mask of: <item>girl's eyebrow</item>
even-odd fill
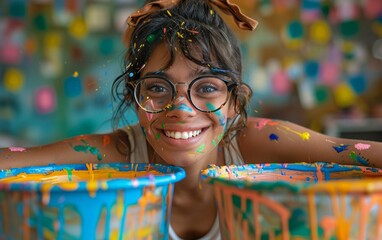
[[[143,76],[153,76],[157,75],[161,76],[168,77],[168,74],[166,72],[159,70],[158,71],[154,71],[145,73]]]
[[[189,75],[190,79],[194,78],[201,75],[212,74],[216,74],[215,72],[210,69],[206,68],[199,68],[195,71],[190,73]],[[157,70],[159,71],[153,71],[145,73],[143,76],[155,76],[157,75],[162,76],[167,78],[171,78],[170,77],[166,72],[162,70]]]
[[[192,78],[195,77],[202,75],[211,74],[213,74],[213,70],[212,72],[211,69],[207,68],[198,68],[196,71],[190,74]]]

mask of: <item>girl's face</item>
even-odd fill
[[[173,105],[164,111],[157,113],[148,113],[139,107],[137,109],[139,120],[148,141],[156,153],[168,164],[186,167],[198,162],[210,163],[217,160],[217,146],[224,134],[227,120],[235,115],[234,107],[230,106],[229,102],[218,111],[211,113],[202,112],[193,107],[187,95],[187,91],[189,83],[201,74],[209,71],[209,69],[198,65],[190,61],[181,54],[176,54],[175,61],[171,67],[160,73],[165,76],[174,83],[186,83],[176,86],[177,93]],[[154,74],[161,70],[170,57],[168,50],[164,44],[160,44],[153,52],[152,55],[141,73],[141,77]],[[211,158],[212,154],[215,154],[216,158]]]

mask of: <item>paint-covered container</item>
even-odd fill
[[[86,164],[54,165],[4,170],[0,170],[0,239],[167,239],[169,220],[174,184],[185,177],[185,172],[182,168],[155,164],[136,164],[113,163],[109,164]]]
[[[201,172],[204,181],[213,185],[217,201],[222,239],[310,239],[314,240],[323,239],[336,239],[340,240],[359,239],[382,239],[382,169],[367,167],[351,166],[323,163],[308,164],[304,163],[296,163],[292,164],[250,164],[238,166],[210,166]]]

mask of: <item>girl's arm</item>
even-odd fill
[[[382,167],[382,142],[377,142],[351,139],[337,138],[322,134],[289,122],[276,120],[256,118],[249,118],[247,126],[243,134],[238,137],[239,148],[244,158],[247,163],[281,163],[304,162],[333,162],[341,164],[354,165],[360,165],[376,167]]]
[[[27,148],[16,146],[11,146],[7,148],[0,149],[0,169],[53,164],[95,163],[124,162],[128,162],[129,150],[129,143],[127,134],[122,131],[117,131],[109,134],[84,135],[68,139],[58,142],[46,145]]]

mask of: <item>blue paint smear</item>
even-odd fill
[[[187,105],[183,103],[181,103],[176,109],[188,112],[192,112],[192,109]]]
[[[339,153],[343,151],[348,150],[347,147],[348,149],[349,145],[340,145],[338,146],[333,146],[333,148],[337,151],[335,152]]]

